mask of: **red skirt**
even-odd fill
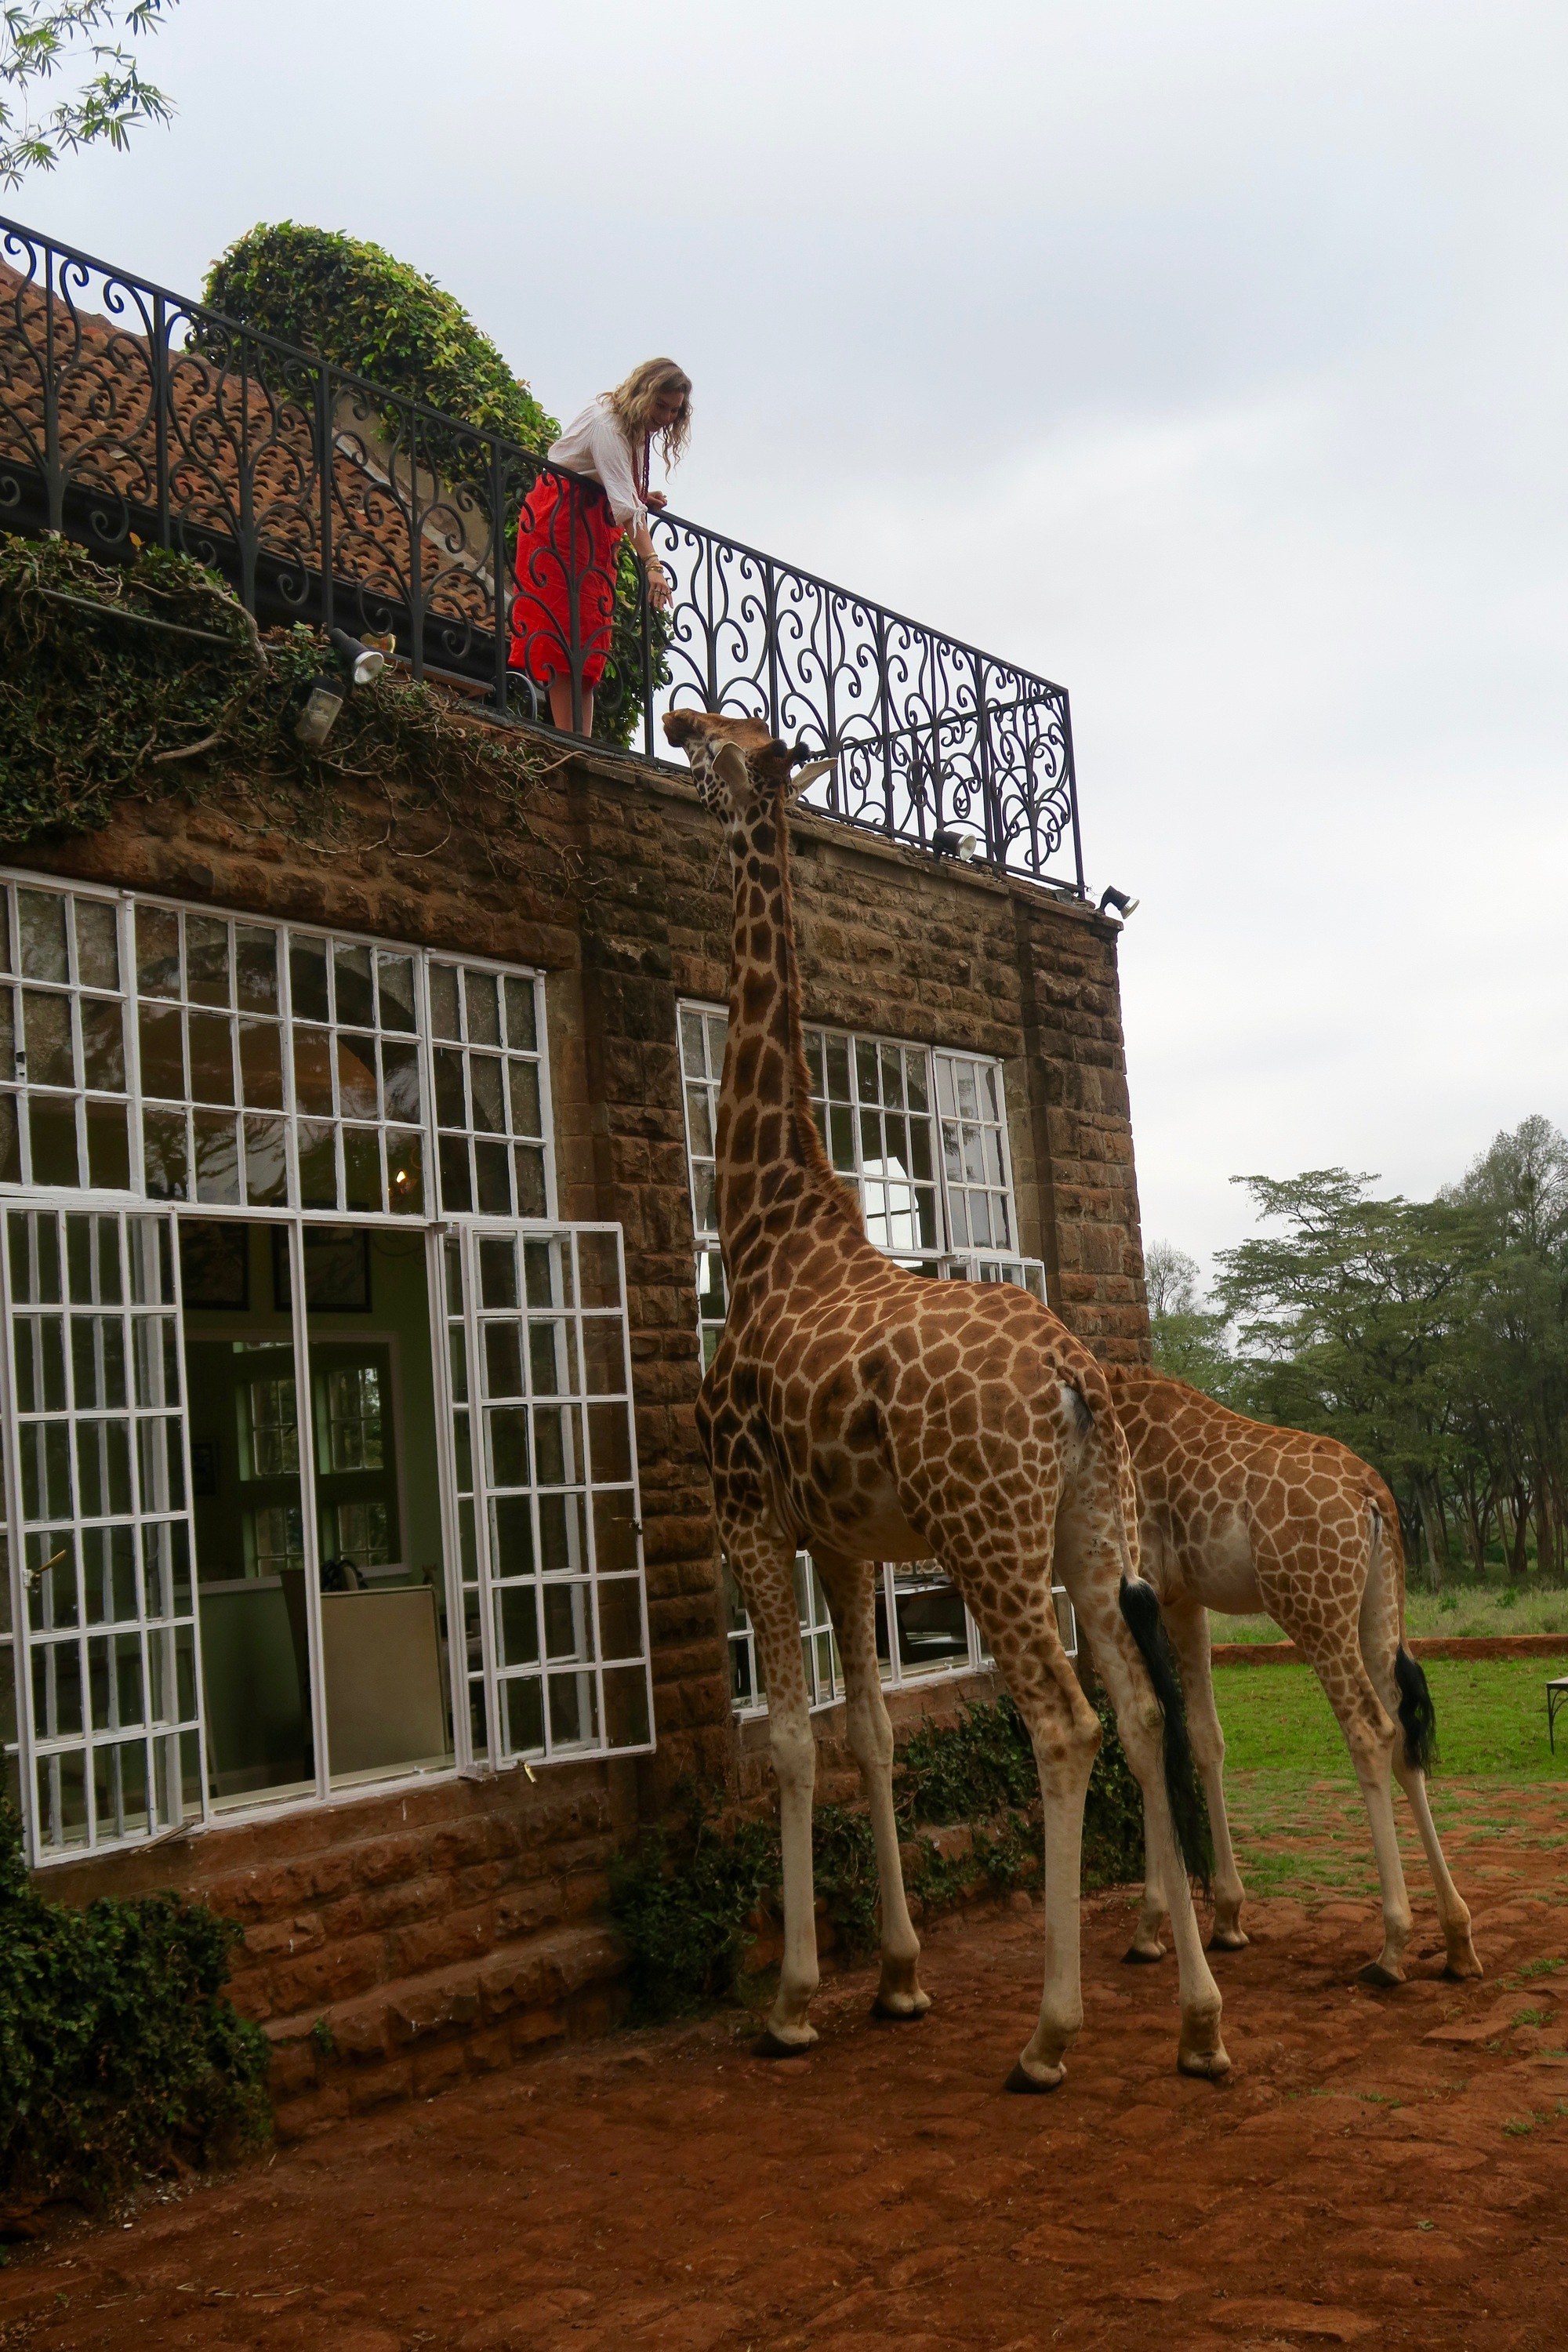
[[[572,675],[575,649],[583,688],[595,688],[603,675],[610,642],[618,550],[622,535],[600,486],[543,472],[522,508],[516,550],[517,594],[512,608],[509,666],[541,685]]]

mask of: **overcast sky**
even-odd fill
[[[1064,681],[1071,691],[1088,867],[1142,898],[1122,947],[1122,980],[1144,1230],[1205,1257],[1249,1228],[1232,1174],[1345,1163],[1415,1194],[1457,1175],[1499,1129],[1539,1109],[1567,1127],[1567,473],[1568,12],[1502,0],[1030,5],[601,0],[591,9],[477,0],[184,0],[147,61],[180,108],[174,127],[29,180],[6,211],[189,292],[216,252],[257,220],[289,217],[374,238],[454,290],[552,412],[564,415],[650,351],[673,351],[696,379],[699,422],[675,491],[679,508]]]

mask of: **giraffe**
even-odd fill
[[[1154,1587],[1181,1671],[1194,1748],[1205,1787],[1215,1846],[1214,1947],[1235,1950],[1249,1941],[1239,1922],[1243,1896],[1222,1794],[1224,1741],[1214,1703],[1207,1610],[1268,1614],[1289,1633],[1316,1671],[1347,1743],[1368,1811],[1382,1893],[1384,1951],[1361,1972],[1367,1982],[1398,1984],[1413,1926],[1393,1816],[1390,1768],[1407,1795],[1434,1880],[1449,1977],[1479,1977],[1468,1912],[1449,1874],[1428,1803],[1424,1773],[1434,1751],[1433,1707],[1422,1669],[1404,1644],[1404,1563],[1396,1505],[1378,1475],[1337,1441],[1249,1421],[1187,1385],[1142,1368],[1107,1367],[1107,1381],[1131,1454],[1138,1492],[1142,1571]],[[1129,1959],[1158,1960],[1163,1900],[1157,1872],[1150,1872]]]
[[[733,927],[728,1031],[716,1135],[719,1226],[731,1303],[721,1340],[699,1394],[698,1424],[711,1472],[720,1537],[752,1622],[767,1692],[772,1754],[779,1787],[785,1934],[780,1984],[760,2049],[782,2057],[811,2047],[810,2003],[818,1981],[811,1856],[815,1759],[794,1584],[796,1548],[809,1547],[828,1593],[844,1664],[848,1738],[862,1776],[875,1843],[880,1897],[879,2016],[912,2021],[929,2008],[901,1876],[892,1791],[893,1741],[875,1656],[875,1562],[940,1558],[976,1617],[1031,1736],[1044,1798],[1046,1961],[1039,2020],[1006,2084],[1020,2093],[1053,2090],[1081,2023],[1079,1916],[1082,1814],[1100,1727],[1062,1648],[1052,1599],[1053,1560],[1099,1659],[1169,1889],[1181,1983],[1180,2069],[1210,2077],[1226,2071],[1219,1993],[1204,1955],[1186,1872],[1197,1848],[1197,1789],[1154,1594],[1136,1578],[1136,1512],[1127,1456],[1100,1366],[1046,1307],[1018,1287],[928,1280],[898,1266],[866,1239],[858,1204],[828,1165],[809,1108],[790,881],[786,803],[831,763],[805,765],[759,721],[679,710],[663,719],[668,740],[685,749],[703,803],[725,821],[732,872]]]

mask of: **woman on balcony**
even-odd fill
[[[668,608],[671,593],[652,545],[647,510],[663,509],[667,499],[648,488],[651,445],[658,439],[667,475],[683,450],[690,422],[690,380],[672,360],[658,357],[640,365],[614,391],[602,394],[580,414],[547,451],[549,467],[566,468],[577,480],[553,471],[542,472],[521,511],[516,554],[517,595],[512,609],[509,666],[548,691],[552,721],[560,730],[592,734],[595,694],[609,652],[620,544],[626,531],[644,569],[653,607]],[[574,712],[575,677],[580,717]]]

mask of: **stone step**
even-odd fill
[[[624,2014],[625,1948],[611,1928],[591,1923],[543,1930],[493,1949],[482,1957],[379,1985],[368,1993],[268,2021],[264,2028],[273,2051],[269,2082],[279,2137],[287,2141],[385,2102],[429,2095],[467,2075],[495,2070],[552,2041],[607,2032]]]

